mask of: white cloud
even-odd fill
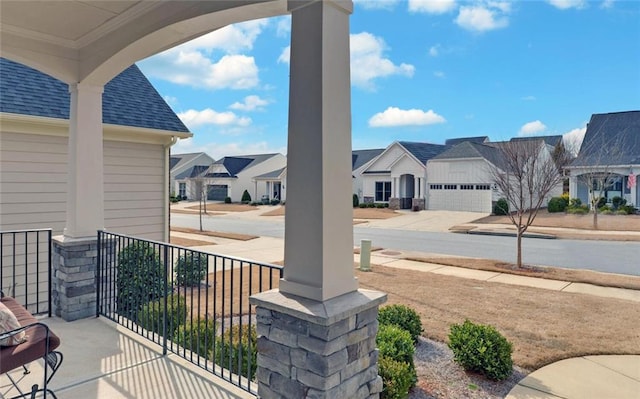
[[[586,131],[586,126],[581,128],[576,128],[564,134],[563,135],[563,143],[566,149],[571,152],[575,155],[577,155],[585,135]]]
[[[177,106],[179,102],[177,98],[173,96],[166,95],[164,96],[163,97],[164,101],[171,107],[173,107]]]
[[[442,14],[453,10],[456,6],[456,0],[409,0],[408,4],[408,8],[409,12],[420,13],[438,14]]]
[[[559,9],[566,9],[575,8],[580,9],[585,7],[586,5],[586,1],[584,0],[548,0],[549,4],[550,4]]]
[[[277,61],[279,63],[289,64],[290,62],[290,46],[286,46],[282,51]]]
[[[350,35],[351,45],[351,79],[353,86],[370,90],[375,90],[375,79],[385,77],[396,75],[412,77],[416,68],[412,65],[403,63],[397,65],[383,55],[386,45],[383,39],[366,32]]]
[[[521,127],[519,132],[519,136],[526,136],[535,135],[540,133],[546,130],[547,127],[541,121],[537,120],[535,121],[529,122],[525,124]]]
[[[235,110],[244,111],[256,111],[263,110],[265,106],[269,103],[267,100],[262,99],[256,95],[252,95],[244,97],[244,102],[240,103],[241,102],[236,102],[228,107]]]
[[[252,122],[250,118],[237,116],[234,112],[218,112],[209,108],[200,111],[191,109],[177,114],[186,126],[191,130],[204,125],[213,125],[229,127],[230,126],[235,126],[244,127],[249,126]]]
[[[430,47],[429,51],[429,55],[433,57],[437,57],[439,54],[439,50],[440,46],[439,44],[431,47]]]
[[[506,15],[510,10],[510,6],[502,2],[491,2],[486,5],[466,6],[460,7],[459,13],[455,21],[460,27],[471,31],[482,32],[503,28],[507,26],[509,22]]]
[[[291,29],[291,17],[292,16],[289,15],[277,18],[276,19],[276,35],[279,37],[288,37],[290,33]]]
[[[140,66],[147,75],[175,83],[199,88],[218,89],[245,89],[254,87],[259,84],[258,69],[254,58],[250,56],[239,54],[239,52],[252,50],[255,41],[269,21],[265,20],[256,20],[233,25],[230,25],[163,52],[140,62]]]
[[[614,4],[614,0],[604,0],[601,5],[601,8],[608,9],[608,8],[612,8]]]
[[[445,78],[445,73],[441,71],[435,71],[434,74],[435,77],[440,78]]]
[[[389,127],[398,126],[421,125],[426,125],[437,124],[446,122],[445,118],[431,110],[425,111],[417,109],[402,110],[396,107],[389,107],[384,112],[378,113],[371,117],[368,122],[370,127]]]
[[[521,98],[524,101],[535,101],[536,99],[536,97],[531,95],[527,96],[525,96]]]
[[[398,4],[400,0],[354,0],[354,4],[358,7],[362,7],[364,9],[377,9],[392,10]]]
[[[254,154],[279,153],[286,154],[286,147],[272,147],[265,141],[219,143],[215,142],[209,142],[203,145],[194,143],[193,138],[179,140],[171,149],[172,154],[200,152],[204,152],[217,160],[226,156],[234,156]]]

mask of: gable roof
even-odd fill
[[[365,149],[363,150],[352,150],[352,171],[358,169],[374,158],[381,154],[385,149]]]
[[[519,137],[514,137],[509,140],[513,142],[536,141],[541,140],[545,142],[545,144],[552,146],[550,147],[555,147],[561,143],[563,139],[562,135],[555,135],[551,136],[541,136]]]
[[[185,133],[190,132],[142,73],[136,65],[132,65],[105,85],[103,95],[103,123]],[[0,57],[0,112],[64,119],[69,119],[70,96],[67,84],[41,72],[21,64]]]
[[[448,139],[445,141],[445,145],[448,146],[453,146],[459,144],[463,142],[472,142],[482,144],[488,142],[489,140],[488,136],[478,136],[476,137],[472,137],[456,138]]]
[[[279,169],[257,176],[255,176],[254,179],[262,180],[277,179],[281,178],[281,177],[283,173],[286,169],[286,167],[284,167]]]
[[[474,158],[483,158],[490,162],[497,167],[501,167],[503,163],[499,148],[493,145],[486,145],[468,141],[464,141],[446,150],[432,159],[433,160],[467,159]]]
[[[588,125],[578,156],[570,166],[620,165],[640,165],[640,111],[627,111],[602,114],[593,114]]]
[[[237,174],[248,168],[263,162],[279,154],[275,153],[271,154],[262,154],[242,156],[238,156],[224,157],[214,163],[213,165],[222,165],[226,169],[227,173],[214,172],[205,174],[206,177],[237,177]]]
[[[208,166],[215,162],[209,155],[203,152],[199,152],[195,153],[189,153],[175,154],[171,154],[170,159],[170,171],[175,173],[175,169],[179,169],[199,157],[204,157],[208,159]]]
[[[195,165],[176,175],[175,179],[178,180],[188,178],[194,178],[199,176],[203,174],[209,167],[209,165]]]
[[[416,142],[410,142],[402,141],[398,143],[403,147],[424,165],[425,165],[428,160],[440,154],[446,149],[446,145],[435,144]]]

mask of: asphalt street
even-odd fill
[[[590,270],[633,275],[640,275],[640,242],[633,242],[524,238],[523,243],[523,261],[529,264]],[[514,262],[516,258],[516,238],[510,237],[459,234],[454,233],[375,228],[354,226],[354,241],[357,246],[361,239],[372,239],[372,245],[389,249],[435,253],[494,259],[510,262]],[[203,218],[203,228],[206,230],[247,234],[280,238],[284,238],[284,223],[280,220],[261,220],[221,217],[213,217]],[[199,228],[199,215],[171,214],[171,224],[178,227]]]

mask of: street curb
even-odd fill
[[[479,235],[500,236],[509,237],[517,237],[516,233],[504,231],[477,230],[470,230],[466,231],[452,231],[456,233]],[[554,235],[538,233],[523,233],[522,237],[526,238],[549,239],[555,239],[558,238]]]

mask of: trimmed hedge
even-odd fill
[[[208,268],[208,257],[206,254],[198,253],[192,253],[188,255],[181,255],[178,259],[175,266],[176,280],[176,284],[180,286],[198,286],[202,280],[204,280],[207,274]]]
[[[461,365],[466,370],[480,373],[493,380],[503,380],[511,375],[513,364],[511,356],[512,352],[512,344],[497,331],[494,327],[487,325],[475,324],[468,320],[461,324],[455,324],[451,326],[448,345],[454,353],[454,360]]]
[[[234,373],[249,377],[252,381],[255,376],[257,365],[257,337],[255,325],[247,326],[242,326],[242,334],[240,334],[240,325],[234,325],[220,336],[216,338],[214,362],[224,368],[229,368]]]
[[[554,197],[549,200],[548,205],[548,212],[553,213],[564,212],[568,206],[568,202],[562,197]]]
[[[181,346],[203,357],[208,360],[212,360],[213,350],[213,345],[215,341],[216,327],[215,323],[213,319],[206,319],[198,318],[192,322],[188,321],[182,325],[178,326],[174,334],[175,341]]]
[[[164,327],[164,312],[165,302],[168,298],[167,307],[167,335],[168,339],[172,339],[174,330],[184,323],[185,323],[188,311],[185,298],[180,295],[173,295],[145,304],[138,313],[138,324],[144,328],[155,333],[162,334]]]
[[[378,364],[378,372],[383,380],[383,389],[381,395],[381,399],[406,399],[413,384],[411,376],[411,368],[409,363],[397,361],[387,357],[380,357]]]
[[[244,191],[241,198],[241,203],[243,204],[247,204],[251,203],[252,200],[248,190],[244,190]]]
[[[413,309],[407,306],[399,304],[384,306],[379,310],[378,319],[380,325],[395,325],[409,332],[414,343],[417,343],[419,337],[423,331],[421,320],[417,312]]]
[[[493,209],[493,213],[496,215],[508,215],[509,213],[509,205],[506,199],[502,198],[500,198],[495,204]]]
[[[413,356],[415,351],[414,343],[409,332],[395,325],[388,325],[380,324],[376,339],[376,344],[379,351],[379,356],[388,358],[408,365],[409,375],[411,383],[409,387],[413,387],[417,380],[417,374],[415,369]],[[382,380],[385,385],[393,382]]]

